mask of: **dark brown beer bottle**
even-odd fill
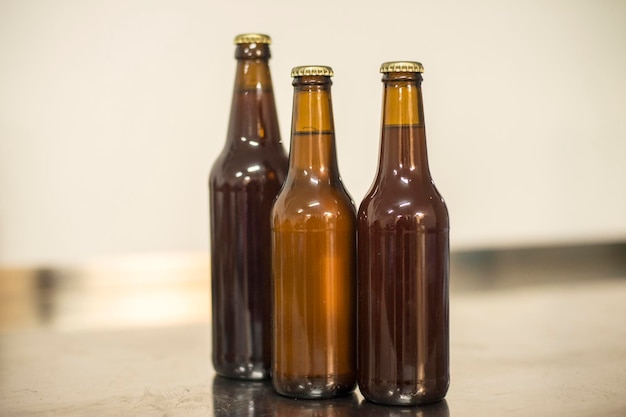
[[[213,166],[209,178],[210,200],[212,301],[212,323],[213,363],[217,373],[227,377],[245,379],[269,378],[271,354],[271,237],[270,218],[271,206],[283,183],[288,167],[288,159],[281,142],[268,60],[270,56],[270,37],[258,34],[246,34],[235,37],[237,63],[234,90],[226,144]]]
[[[341,182],[337,165],[331,95],[332,68],[320,66],[297,67],[292,70],[294,93],[291,143],[288,176],[272,210],[274,295],[273,358],[273,385],[278,393],[288,396],[306,398],[321,398],[338,396],[354,391],[356,381],[356,216],[353,202]]]
[[[389,62],[382,65],[384,91],[380,156],[377,175],[358,212],[358,258],[359,370],[358,381],[360,390],[366,399],[382,404],[399,405],[423,404],[443,399],[449,386],[449,221],[446,205],[433,183],[428,166],[421,87],[423,66],[415,62]]]

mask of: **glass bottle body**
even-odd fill
[[[292,397],[311,398],[325,398],[339,396],[352,392],[356,385],[356,216],[353,202],[341,183],[336,164],[335,143],[330,102],[330,81],[323,77],[312,81],[305,77],[295,79],[294,110],[289,174],[272,210],[274,295],[273,358],[273,384],[278,393]]]
[[[359,342],[359,387],[365,398],[374,402],[393,405],[409,405],[429,403],[442,399],[446,394],[449,384],[449,223],[447,207],[431,179],[428,167],[419,78],[407,82],[386,82],[384,100],[394,100],[396,93],[387,89],[405,89],[400,95],[405,102],[390,106],[384,102],[383,126],[381,137],[381,152],[378,173],[373,185],[360,206],[358,216],[358,233],[359,279],[358,286]],[[399,110],[394,107],[415,106],[396,119],[384,113]],[[412,111],[416,114],[407,118]]]
[[[238,45],[236,55],[238,60],[229,127],[225,147],[213,166],[209,177],[210,203],[212,300],[212,360],[217,373],[227,377],[245,379],[269,379],[271,364],[271,239],[270,216],[272,204],[281,187],[287,172],[288,160],[281,142],[268,64],[269,48],[266,44],[252,45]]]

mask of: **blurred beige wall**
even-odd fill
[[[283,138],[288,147],[292,89],[289,74],[292,65],[327,64],[335,69],[333,93],[339,160],[342,176],[357,205],[367,191],[376,169],[379,142],[381,90],[379,64],[387,60],[420,60],[426,68],[423,87],[432,175],[450,207],[453,249],[467,248],[626,240],[626,1],[606,1],[408,1],[384,2],[347,0],[310,3],[276,0],[235,2],[143,0],[0,0],[0,264],[80,262],[94,257],[141,252],[208,251],[207,174],[224,142],[235,66],[232,39],[237,33],[253,31],[269,33],[274,41],[271,65]]]

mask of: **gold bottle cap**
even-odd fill
[[[271,40],[270,36],[264,34],[252,33],[248,33],[242,34],[236,36],[234,40],[234,44],[254,43],[261,44],[271,44]]]
[[[292,69],[291,74],[292,77],[307,76],[326,76],[333,77],[334,73],[331,67],[327,66],[297,66]]]
[[[406,61],[394,61],[381,64],[380,71],[382,73],[408,72],[412,72],[423,73],[424,69],[422,64],[418,62]]]

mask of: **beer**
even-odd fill
[[[331,96],[331,83],[332,69],[328,67],[295,67],[292,72],[294,91],[291,144],[288,175],[272,211],[274,295],[273,358],[273,385],[278,393],[288,396],[306,398],[324,398],[342,395],[353,391],[356,383],[356,218],[354,205],[340,178],[337,164]]]
[[[270,37],[258,34],[246,34],[235,37],[237,66],[226,144],[213,166],[209,177],[211,248],[213,362],[216,372],[222,376],[244,379],[261,379],[269,377],[271,356],[271,241],[270,216],[271,206],[283,183],[288,167],[287,154],[282,146],[268,61],[270,57]]]
[[[449,222],[446,205],[433,183],[428,164],[421,86],[423,66],[414,62],[392,62],[381,65],[384,89],[380,156],[376,178],[358,210],[358,259],[359,371],[358,382],[364,398],[374,402],[393,405],[423,404],[439,400],[445,396],[449,385]]]

